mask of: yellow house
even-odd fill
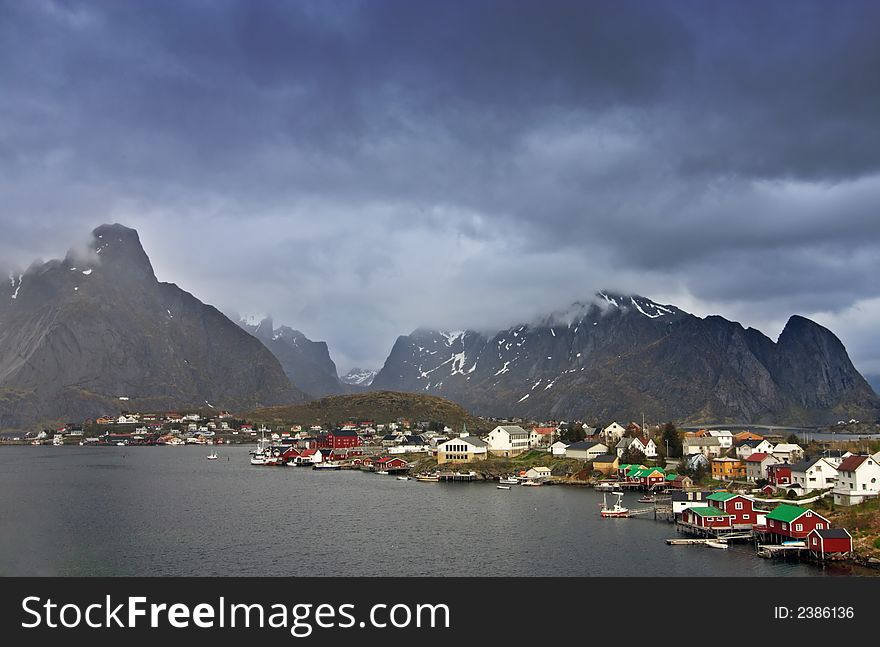
[[[606,476],[617,472],[619,465],[619,457],[615,454],[603,454],[592,460],[593,470],[601,472]]]
[[[745,464],[742,460],[731,458],[724,457],[711,459],[711,470],[712,478],[716,480],[745,480],[746,476],[746,468]]]

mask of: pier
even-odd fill
[[[453,472],[440,472],[439,477],[440,481],[473,481],[477,480],[477,473],[472,471],[467,473]]]

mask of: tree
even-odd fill
[[[584,440],[586,435],[581,425],[570,423],[561,428],[559,435],[559,439],[567,443],[572,443]]]
[[[635,464],[637,465],[645,463],[646,458],[645,454],[637,448],[631,446],[625,450],[623,452],[620,459],[620,464]]]
[[[678,458],[682,457],[683,449],[682,439],[680,434],[675,426],[672,422],[668,422],[663,426],[663,430],[661,436],[661,444],[664,448],[668,446],[668,457],[673,458]]]
[[[790,433],[786,438],[786,443],[793,444],[797,444],[799,443],[799,439],[797,435],[793,433]]]

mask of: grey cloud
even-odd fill
[[[791,311],[835,316],[880,294],[873,277],[878,269],[880,166],[879,6],[868,2],[533,2],[521,1],[153,2],[0,2],[0,258],[5,266],[25,267],[32,258],[63,254],[71,242],[103,220],[136,225],[160,276],[227,310],[266,312],[316,338],[326,338],[341,367],[379,364],[396,336],[421,324],[490,327],[545,314],[603,288],[674,297],[770,328]],[[839,317],[842,338],[855,329],[854,318]],[[197,248],[198,262],[180,262]]]

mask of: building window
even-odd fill
[[[803,528],[802,524],[796,524],[795,526],[795,530],[799,532],[803,530]]]

